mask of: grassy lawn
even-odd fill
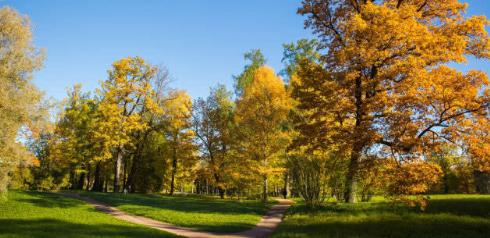
[[[24,238],[39,237],[54,238],[58,237],[62,238],[117,237],[126,238],[135,237],[175,237],[170,234],[120,221],[108,215],[98,212],[90,206],[81,201],[58,196],[53,194],[32,192],[10,191],[8,197],[8,201],[0,201],[0,237]]]
[[[416,238],[433,237],[460,237],[464,238],[477,237],[490,237],[490,195],[433,195],[426,213],[421,213],[413,209],[400,205],[394,206],[387,202],[379,199],[374,202],[355,204],[328,204],[314,211],[310,211],[302,204],[295,205],[288,211],[288,215],[273,236],[277,238],[282,237],[357,237],[361,238],[376,237],[412,237]]]
[[[189,227],[204,231],[225,232],[231,232],[242,231],[250,228],[260,221],[261,216],[266,212],[268,207],[259,201],[253,201],[249,200],[243,201],[213,198],[202,198],[194,197],[153,195],[137,194],[129,194],[125,195],[121,194],[81,192],[83,196],[87,196],[104,203],[109,204],[129,213],[143,216],[185,227]]]

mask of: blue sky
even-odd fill
[[[303,29],[303,18],[295,13],[301,0],[260,0],[228,1],[224,0],[208,1],[193,0],[181,1],[160,0],[130,1],[89,0],[81,1],[48,0],[44,1],[12,0],[2,0],[0,5],[8,5],[29,16],[33,27],[35,45],[46,50],[47,56],[43,69],[36,73],[34,83],[50,97],[60,99],[65,96],[66,88],[80,82],[86,90],[91,90],[98,86],[100,80],[104,80],[112,62],[125,56],[141,56],[151,63],[166,65],[174,79],[173,87],[187,90],[192,97],[207,96],[210,87],[222,82],[231,89],[233,82],[232,76],[240,73],[244,64],[243,53],[254,48],[260,48],[268,59],[268,63],[278,71],[282,68],[282,44],[292,42],[302,38],[312,38],[310,31]],[[467,0],[471,4],[467,14],[486,15],[490,17],[490,5],[488,0]],[[470,60],[469,64],[457,67],[462,69],[475,68],[490,72],[490,62]]]

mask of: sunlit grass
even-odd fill
[[[415,209],[400,205],[394,205],[378,197],[373,202],[354,204],[327,204],[323,207],[313,210],[307,208],[301,203],[294,205],[289,211],[287,216],[273,237],[353,237],[365,238],[372,237],[461,237],[490,237],[490,195],[432,195],[427,212],[422,213]]]

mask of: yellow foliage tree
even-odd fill
[[[175,191],[176,179],[180,173],[181,174],[180,178],[183,179],[190,176],[186,176],[186,172],[193,171],[196,157],[195,153],[196,147],[193,142],[194,133],[192,130],[192,123],[191,118],[192,114],[192,102],[190,96],[184,91],[172,91],[165,100],[163,106],[164,110],[163,115],[163,122],[165,126],[165,132],[169,145],[169,149],[168,153],[171,158],[171,168],[170,189],[169,194],[173,195]]]
[[[109,79],[102,83],[102,89],[99,93],[102,99],[98,108],[102,118],[99,123],[96,137],[103,145],[104,150],[103,157],[108,158],[112,157],[114,160],[114,191],[118,193],[120,186],[120,178],[122,158],[127,150],[131,150],[134,146],[134,140],[130,140],[132,135],[147,128],[148,124],[143,119],[143,114],[149,111],[152,113],[159,114],[163,112],[155,100],[156,96],[151,83],[157,72],[156,67],[148,64],[140,57],[127,57],[113,63],[112,68],[109,72]]]
[[[285,88],[284,83],[280,77],[276,76],[273,70],[268,67],[264,66],[259,68],[254,72],[252,80],[244,89],[241,97],[237,100],[236,121],[238,125],[239,135],[238,137],[240,149],[239,153],[243,153],[244,157],[248,162],[248,169],[253,171],[259,176],[263,183],[262,197],[265,202],[268,198],[268,179],[271,174],[282,171],[279,167],[280,158],[284,156],[286,147],[289,141],[288,133],[283,129],[291,106],[291,103]]]

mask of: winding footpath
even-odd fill
[[[283,199],[277,199],[279,203],[272,206],[268,212],[263,216],[258,224],[251,229],[242,232],[226,234],[200,231],[190,228],[181,227],[149,218],[126,213],[116,208],[87,197],[80,196],[79,194],[73,193],[58,193],[58,194],[69,197],[78,199],[86,202],[91,205],[97,210],[103,212],[121,220],[149,227],[171,233],[184,237],[195,238],[261,238],[266,237],[273,233],[281,222],[287,209],[291,206],[292,202],[291,200]]]

